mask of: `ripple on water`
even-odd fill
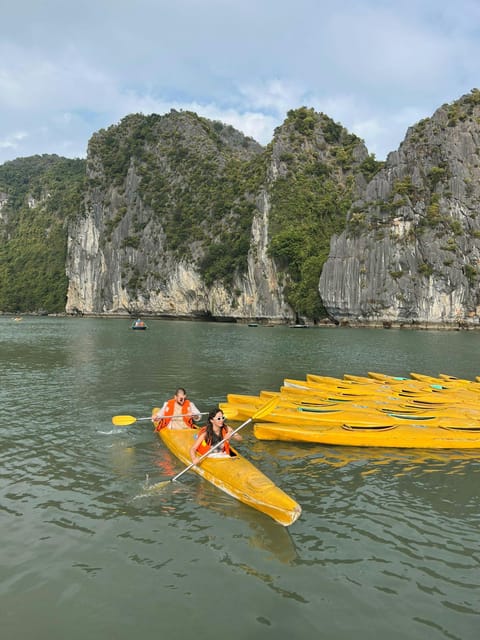
[[[413,625],[437,627],[440,619],[449,620],[448,624],[441,626],[445,633],[457,637],[454,626],[470,635],[474,618],[480,616],[479,593],[478,498],[472,498],[472,488],[480,478],[480,467],[469,454],[449,454],[442,458],[432,452],[432,461],[428,461],[428,454],[378,453],[372,457],[369,451],[319,451],[315,454],[300,458],[296,464],[302,468],[302,480],[296,483],[296,496],[309,516],[309,526],[295,535],[304,551],[298,563],[312,565],[318,564],[330,571],[333,579],[349,582],[359,590],[356,594],[368,609],[374,598],[391,610],[401,606]],[[419,608],[423,610],[424,616],[417,616]],[[365,473],[374,467],[375,474]]]
[[[142,416],[181,380],[202,409],[223,398],[226,391],[256,393],[261,388],[274,388],[282,373],[294,377],[318,356],[317,371],[332,361],[332,340],[347,340],[349,332],[301,332],[286,340],[287,331],[243,332],[238,328],[188,323],[164,324],[142,336],[118,328],[122,323],[93,321],[56,323],[40,321],[36,337],[28,333],[27,324],[13,335],[0,334],[1,355],[9,370],[0,387],[0,507],[2,515],[2,596],[7,605],[13,637],[28,637],[23,628],[26,596],[36,623],[43,613],[56,623],[63,614],[62,638],[74,627],[82,637],[92,637],[99,628],[111,630],[111,637],[148,637],[159,620],[184,621],[186,633],[203,625],[224,637],[226,628],[208,603],[222,601],[221,614],[229,618],[228,637],[283,636],[341,638],[364,640],[373,637],[474,640],[477,636],[480,503],[478,493],[480,469],[477,453],[387,451],[255,441],[250,427],[245,428],[241,452],[302,505],[302,516],[289,530],[219,491],[196,476],[187,474],[163,491],[145,495],[145,488],[172,476],[183,468],[154,436],[148,423],[121,430],[112,428],[111,416],[122,412]],[[359,334],[371,345],[373,333],[355,332],[353,339],[364,369],[372,358],[358,341]],[[375,333],[375,341],[397,339],[405,359],[404,334]],[[472,338],[454,335],[452,341]]]

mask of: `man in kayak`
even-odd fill
[[[187,399],[187,394],[185,388],[178,388],[175,392],[174,397],[164,403],[161,409],[151,416],[155,426],[155,430],[158,431],[164,428],[175,429],[196,428],[192,421],[201,419],[201,414],[193,402]]]
[[[229,441],[230,435],[234,440],[242,441],[242,436],[236,433],[232,436],[233,430],[229,426],[225,424],[225,419],[222,411],[217,407],[209,413],[207,421],[207,426],[201,430],[190,451],[192,462],[196,464],[200,458],[222,440],[227,439],[221,445],[214,449],[213,453],[223,454],[227,456],[233,455],[230,450]]]

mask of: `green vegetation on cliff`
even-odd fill
[[[71,160],[53,155],[45,155],[17,159],[0,166],[0,196],[5,201],[0,211],[0,310],[8,312],[64,312],[68,284],[65,272],[68,221],[79,213],[83,196],[83,186],[86,163],[82,160]]]
[[[0,232],[5,240],[0,253],[0,309],[11,311],[63,311],[68,283],[65,275],[67,223],[91,211],[98,219],[101,247],[122,251],[121,282],[131,295],[148,296],[147,271],[161,284],[162,273],[154,273],[159,258],[145,256],[149,265],[144,272],[131,254],[156,245],[161,236],[162,251],[177,260],[185,259],[196,264],[207,288],[217,282],[231,288],[235,277],[245,273],[251,244],[252,220],[266,191],[270,197],[271,209],[269,215],[270,253],[280,270],[287,301],[298,314],[318,319],[323,313],[318,291],[318,281],[332,234],[341,232],[354,192],[357,176],[363,182],[374,174],[379,164],[365,151],[362,141],[326,116],[304,107],[289,112],[286,121],[276,130],[274,140],[266,149],[229,126],[202,118],[195,113],[172,111],[165,116],[132,114],[117,124],[94,134],[90,140],[87,162],[47,156],[20,159],[0,167],[0,193],[6,193],[8,203],[3,208]]]
[[[148,221],[134,221],[139,212],[129,210],[127,204],[135,191],[149,212],[153,224],[165,237],[164,249],[178,259],[185,257],[196,262],[207,287],[218,281],[231,287],[235,276],[245,273],[250,249],[252,223],[261,190],[266,189],[270,196],[270,253],[283,275],[284,292],[289,303],[298,314],[316,318],[324,315],[317,285],[322,267],[328,255],[331,235],[342,232],[358,183],[365,184],[381,166],[366,150],[362,141],[325,115],[304,107],[289,112],[284,124],[276,130],[273,142],[265,149],[229,126],[207,120],[193,113],[172,111],[165,116],[128,115],[119,125],[97,133],[89,143],[88,184],[103,193],[106,241],[114,242],[115,230],[128,215],[130,233],[121,246],[140,249],[142,233]],[[133,267],[126,263],[121,276],[130,289],[144,285]],[[270,180],[269,172],[280,165],[284,170]],[[110,207],[112,188],[116,191],[117,206]],[[134,175],[139,179],[137,186],[131,187]]]
[[[323,316],[324,312],[318,290],[318,283],[323,265],[328,256],[331,236],[344,230],[347,213],[352,203],[355,192],[355,174],[368,177],[378,170],[379,164],[367,153],[362,141],[325,115],[316,113],[313,109],[302,108],[289,111],[286,121],[277,132],[271,151],[273,155],[275,145],[280,148],[279,159],[286,165],[285,173],[274,182],[271,188],[272,208],[270,218],[270,253],[285,274],[285,292],[287,300],[296,313],[315,319]]]
[[[185,260],[186,271],[202,277],[202,296],[214,283],[222,283],[232,294],[226,305],[235,305],[241,293],[233,291],[233,283],[247,271],[247,257],[261,251],[256,266],[262,268],[266,237],[257,229],[252,243],[252,221],[257,214],[268,222],[268,251],[276,266],[285,299],[297,315],[316,320],[324,314],[318,286],[333,236],[345,231],[350,245],[364,236],[373,252],[378,241],[389,241],[402,258],[393,258],[387,268],[403,297],[407,273],[411,273],[412,289],[417,279],[436,278],[448,288],[459,281],[467,287],[469,313],[478,316],[478,215],[480,91],[475,91],[413,126],[397,153],[388,157],[385,170],[376,176],[383,164],[370,155],[361,140],[325,115],[305,107],[290,111],[266,148],[227,125],[202,118],[194,113],[173,111],[165,115],[132,115],[91,137],[87,162],[44,155],[20,159],[0,165],[0,311],[63,311],[67,292],[66,263],[67,226],[74,234],[77,217],[78,229],[93,231],[77,256],[80,261],[99,260],[106,279],[98,289],[96,302],[100,310],[115,286],[146,305],[152,292],[162,294],[176,263]],[[343,290],[359,285],[367,307],[384,293],[370,292],[363,276],[358,283],[347,282]],[[337,309],[339,302],[328,295],[329,284],[321,290],[327,309]],[[417,270],[410,268],[412,254],[419,254]],[[82,288],[83,269],[78,270],[76,286]]]
[[[173,111],[165,116],[127,116],[119,125],[97,133],[90,142],[89,154],[99,160],[98,166],[91,166],[90,179],[92,184],[106,190],[113,184],[124,190],[128,171],[131,166],[140,178],[138,190],[144,206],[148,207],[156,224],[160,225],[166,237],[166,249],[178,258],[184,256],[192,258],[192,244],[196,246],[202,256],[198,264],[206,284],[210,286],[216,279],[228,285],[232,283],[235,272],[246,270],[252,220],[255,209],[253,194],[258,191],[264,172],[261,162],[262,147],[229,126],[207,120],[193,113]],[[126,206],[121,217],[117,213],[107,221],[110,233],[121,220],[127,211]]]

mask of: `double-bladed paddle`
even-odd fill
[[[148,417],[137,418],[131,415],[117,415],[112,417],[112,423],[116,426],[128,426],[140,421],[152,421],[152,416]],[[200,412],[198,413],[182,414],[178,416],[166,416],[169,418],[174,417],[176,418],[191,417],[199,415],[208,415],[209,412]],[[224,413],[227,419],[235,419],[238,413],[235,409],[227,409]]]
[[[133,416],[129,415],[117,415],[112,417],[112,423],[116,426],[128,426],[140,421],[152,421],[152,416],[141,418],[137,418]],[[198,415],[207,415],[209,412],[199,412],[201,413],[189,414],[184,414],[174,417],[190,417]]]
[[[156,489],[162,486],[175,481],[194,466],[198,465],[205,458],[213,451],[218,448],[227,440],[251,422],[264,417],[273,411],[273,410],[277,405],[279,401],[278,397],[274,397],[257,411],[247,420],[234,430],[225,438],[213,446],[204,454],[200,457],[196,463],[192,463],[190,464],[180,472],[171,478],[165,481],[157,483],[154,485]],[[223,412],[225,416],[227,412]]]

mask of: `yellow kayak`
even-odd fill
[[[334,426],[346,424],[354,424],[357,426],[375,426],[379,427],[390,426],[398,422],[399,420],[383,412],[373,410],[354,408],[350,408],[346,410],[339,410],[327,412],[322,411],[318,411],[313,407],[308,408],[306,407],[291,409],[280,406],[277,409],[271,412],[265,421],[283,424],[314,426]]]
[[[218,488],[242,502],[266,514],[284,526],[289,526],[297,520],[301,513],[301,507],[252,464],[231,447],[234,457],[213,453],[202,460],[200,464],[192,467],[193,470]],[[169,450],[182,462],[186,465],[191,464],[189,452],[199,431],[193,429],[162,429],[158,434]]]
[[[353,407],[346,409],[341,406],[327,410],[322,407],[279,404],[277,408],[268,415],[265,421],[295,425],[316,425],[333,426],[351,423],[360,426],[391,426],[400,420],[384,412],[373,409]],[[253,406],[232,405],[224,403],[219,405],[222,410],[234,409],[239,419],[247,418],[257,409]]]
[[[416,448],[447,449],[468,449],[480,448],[480,429],[472,429],[449,427],[430,427],[424,424],[412,425],[396,425],[380,428],[360,428],[348,427],[298,426],[276,423],[256,423],[254,427],[254,433],[258,440],[278,440],[294,442],[310,442],[319,444],[367,447]]]

